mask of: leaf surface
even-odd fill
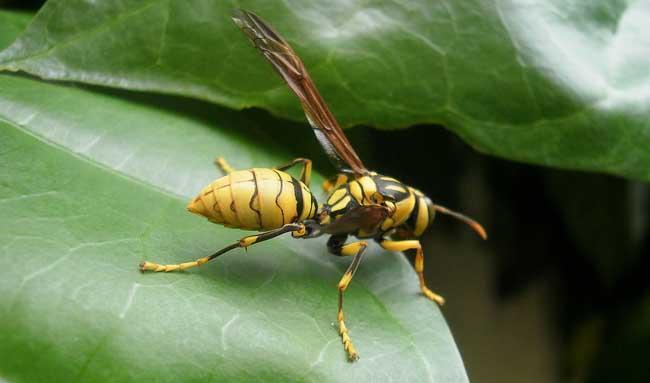
[[[298,103],[230,20],[230,12],[236,5],[259,13],[285,35],[305,61],[321,91],[344,126],[364,124],[385,128],[405,127],[417,123],[442,123],[480,151],[509,159],[564,168],[594,170],[650,181],[650,70],[649,2],[600,0],[576,4],[558,0],[434,2],[425,1],[361,3],[348,1],[313,5],[256,1],[237,2],[204,0],[112,1],[50,0],[43,8],[30,26],[13,45],[0,54],[0,69],[24,71],[41,77],[192,96],[237,109],[253,106],[263,107],[278,115],[304,121]]]
[[[268,117],[262,121],[206,104],[197,110],[192,102],[164,96],[145,96],[60,85],[9,75],[0,75],[0,306],[0,379],[10,382],[107,381],[369,381],[381,380],[467,382],[461,358],[438,308],[419,294],[416,275],[403,256],[384,252],[373,246],[346,294],[346,320],[362,359],[353,365],[347,362],[335,327],[338,281],[351,259],[328,256],[323,239],[297,240],[287,237],[228,254],[200,268],[183,273],[141,274],[136,265],[144,259],[173,264],[207,255],[243,236],[244,232],[215,225],[185,211],[186,201],[219,174],[211,162],[218,153],[226,156],[234,167],[269,166],[287,161],[291,154],[264,129],[280,123]]]
[[[25,29],[29,22],[34,16],[33,14],[26,12],[4,10],[0,9],[0,49],[3,49],[12,44],[21,32]]]

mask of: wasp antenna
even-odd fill
[[[433,209],[441,213],[449,215],[465,223],[471,227],[482,239],[486,240],[488,236],[484,228],[479,223],[472,219],[464,215],[451,210],[442,206],[433,204]]]

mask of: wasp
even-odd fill
[[[326,201],[319,206],[310,188],[311,160],[299,157],[288,164],[271,169],[261,168],[235,171],[224,159],[217,159],[217,165],[227,174],[205,187],[188,205],[188,211],[205,217],[212,222],[228,227],[260,231],[261,233],[244,237],[211,255],[189,262],[165,265],[145,261],[140,264],[141,271],[167,272],[187,269],[201,265],[235,248],[245,248],[287,233],[296,238],[313,238],[325,234],[330,236],[327,242],[328,252],[340,256],[352,256],[352,261],[338,283],[338,329],[344,349],[350,362],[358,359],[358,353],[352,342],[344,318],[343,304],[344,294],[361,262],[369,240],[374,240],[384,249],[398,252],[415,251],[414,267],[424,296],[440,305],[444,304],[444,298],[427,288],[424,276],[424,255],[419,238],[433,223],[436,213],[447,214],[467,224],[486,240],[486,232],[480,224],[468,217],[436,204],[420,191],[393,178],[379,174],[366,168],[354,150],[314,84],[302,61],[287,42],[268,24],[252,12],[238,10],[233,13],[233,21],[248,37],[255,47],[269,62],[297,97],[319,142],[338,171],[336,175],[325,182]],[[298,164],[302,167],[299,180],[284,171]],[[349,236],[359,239],[348,243]]]

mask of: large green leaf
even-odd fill
[[[380,380],[462,382],[468,381],[458,352],[438,308],[419,294],[414,270],[401,255],[386,253],[373,246],[348,291],[346,305],[348,323],[362,359],[353,365],[347,362],[334,326],[337,300],[336,284],[350,259],[327,256],[324,240],[277,239],[224,257],[192,272],[142,275],[136,266],[142,258],[174,263],[203,256],[241,237],[245,232],[223,228],[184,211],[185,203],[194,193],[218,174],[211,162],[215,154],[224,154],[235,167],[268,166],[287,160],[290,154],[260,128],[281,123],[268,117],[255,122],[244,115],[205,104],[210,110],[202,114],[187,106],[193,103],[164,96],[141,96],[58,85],[10,75],[0,75],[0,378],[9,382],[64,381],[355,381]]]
[[[256,1],[237,2],[204,0],[112,1],[51,0],[44,6],[26,32],[0,56],[0,68],[25,71],[48,79],[59,79],[193,96],[235,108],[262,106],[277,114],[303,120],[298,104],[228,18],[234,5],[256,10],[286,35],[306,62],[327,100],[344,125],[371,124],[380,127],[399,127],[421,122],[443,123],[480,150],[506,158],[568,168],[596,170],[650,181],[650,105],[650,57],[649,2],[602,0],[578,3],[555,0],[505,1],[501,0],[377,2],[340,1],[313,5]]]
[[[0,10],[0,49],[3,49],[11,44],[15,39],[25,28],[34,15],[26,12],[8,11]]]

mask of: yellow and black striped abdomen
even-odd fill
[[[281,227],[285,224],[300,221],[314,217],[317,211],[317,203],[310,190],[301,182],[284,172],[276,169],[255,168],[247,170],[236,171],[216,180],[204,188],[197,197],[190,202],[187,207],[190,212],[204,216],[212,222],[229,227],[251,230],[269,230]]]

